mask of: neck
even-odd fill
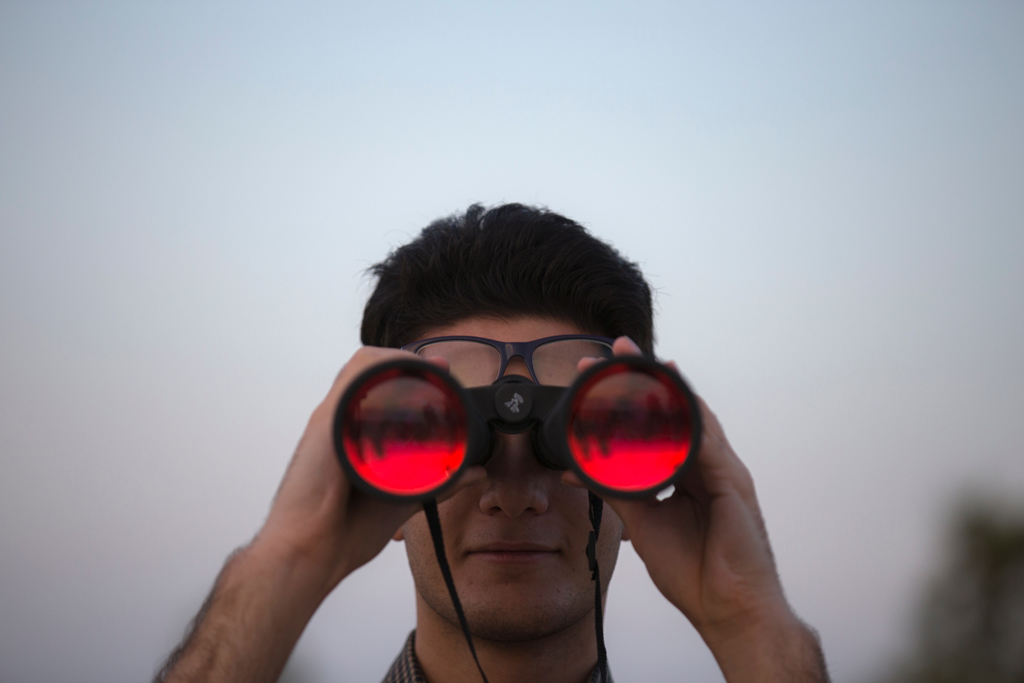
[[[473,642],[482,667],[490,683],[516,683],[526,680],[536,683],[587,683],[597,661],[597,652],[593,610],[562,631],[533,640],[514,642],[487,640],[474,636]],[[461,627],[438,615],[417,593],[417,628],[415,646],[416,657],[429,682],[482,683]]]

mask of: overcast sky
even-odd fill
[[[819,629],[836,681],[862,681],[903,647],[915,599],[935,570],[949,508],[966,492],[1024,499],[1024,5],[1009,2],[821,3],[359,3],[3,3],[0,7],[0,680],[13,682],[146,680],[175,643],[228,553],[258,529],[304,422],[358,342],[358,325],[370,284],[363,271],[432,220],[477,202],[543,204],[577,220],[640,264],[657,290],[658,354],[674,360],[720,416],[737,450],[753,470],[788,595],[800,614]],[[291,671],[307,681],[379,681],[413,623],[412,587],[401,544],[394,544],[331,595],[300,641]],[[721,680],[696,634],[658,593],[627,546],[609,593],[607,637],[612,670],[621,681]]]

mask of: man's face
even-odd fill
[[[543,467],[534,455],[529,433],[510,435],[495,432],[493,453],[486,465],[487,478],[464,489],[438,505],[448,561],[472,633],[479,638],[502,641],[530,641],[557,633],[589,616],[594,608],[594,591],[585,551],[590,529],[587,491],[561,483],[562,473]],[[395,537],[404,540],[418,595],[418,610],[429,609],[457,627],[457,618],[438,566],[426,520],[422,512],[412,517]],[[471,318],[447,327],[429,330],[423,337],[470,335],[511,342],[532,340],[553,335],[584,333],[569,323],[526,316],[510,320]],[[622,521],[606,506],[597,549],[605,589],[616,561],[622,532]],[[505,374],[530,375],[521,359],[511,359]]]

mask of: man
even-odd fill
[[[390,539],[404,540],[416,588],[417,627],[384,680],[445,682],[481,681],[445,586],[422,510],[416,505],[384,502],[351,487],[338,464],[331,433],[336,403],[352,379],[378,362],[411,355],[399,347],[421,339],[465,335],[506,342],[529,341],[556,335],[598,335],[615,338],[611,353],[654,355],[651,292],[637,267],[571,221],[548,211],[508,204],[488,211],[474,205],[465,214],[438,221],[372,269],[379,281],[365,308],[361,337],[364,345],[342,369],[323,402],[314,411],[263,526],[251,543],[230,557],[185,641],[170,657],[158,681],[273,681],[278,677],[301,632],[323,599],[351,572],[373,559]],[[529,434],[497,434],[487,464],[469,470],[439,504],[446,553],[483,671],[491,682],[583,683],[598,678],[594,591],[585,551],[590,529],[587,492],[573,474],[545,468],[533,453]],[[827,681],[825,663],[815,633],[795,616],[783,595],[750,474],[732,450],[714,414],[702,403],[705,432],[697,461],[666,500],[628,501],[608,497],[596,552],[605,589],[611,577],[621,539],[631,541],[661,593],[690,620],[710,648],[728,681]],[[539,359],[515,357],[504,368],[476,357],[491,373],[531,377]],[[464,355],[426,351],[422,356],[466,382]],[[551,360],[566,379],[596,361],[592,358],[568,356]]]

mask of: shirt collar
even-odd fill
[[[391,666],[382,683],[428,683],[415,656],[415,629],[409,635],[402,650]],[[599,674],[595,667],[587,683],[601,683]],[[610,676],[607,683],[612,683]]]

